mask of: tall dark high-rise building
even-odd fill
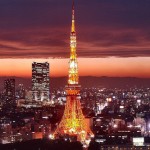
[[[38,101],[45,101],[43,100],[49,101],[49,87],[50,83],[49,74],[49,64],[48,62],[42,63],[33,62],[32,65],[32,90],[33,100]]]
[[[8,107],[15,106],[16,102],[15,101],[15,79],[6,79],[4,82],[4,95],[3,106],[4,106]]]

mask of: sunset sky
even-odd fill
[[[75,13],[77,33],[77,49],[79,68],[79,74],[82,76],[115,76],[124,77],[128,76],[137,77],[143,77],[150,78],[150,0],[75,0]],[[72,0],[0,0],[0,76],[16,76],[31,77],[31,65],[33,61],[42,62],[48,61],[50,64],[50,76],[66,76],[68,72],[69,44],[69,40],[71,24],[71,10]]]

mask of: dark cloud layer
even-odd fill
[[[84,0],[75,0],[76,6],[76,20],[78,43],[78,57],[105,57],[109,56],[126,57],[150,56],[150,1],[148,0]],[[1,0],[0,3],[0,58],[30,58],[37,57],[35,58],[50,57],[69,57],[69,35],[71,20],[71,0]]]

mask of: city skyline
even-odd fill
[[[90,0],[82,1],[75,0],[77,1],[76,12],[76,16],[78,19],[76,23],[78,36],[77,51],[79,59],[79,76],[111,76],[124,77],[128,76],[149,78],[150,76],[149,66],[150,60],[150,50],[149,33],[150,29],[149,24],[149,16],[150,12],[149,8],[150,4],[147,0],[143,1],[138,0],[128,1],[121,1],[117,0],[113,1],[88,1]],[[16,76],[31,77],[31,63],[38,58],[40,62],[48,61],[51,67],[50,76],[66,76],[68,72],[69,42],[68,29],[70,27],[70,16],[68,13],[70,10],[71,1],[53,0],[42,1],[38,0],[23,1],[15,0],[11,1],[5,0],[0,1],[1,12],[2,10],[0,28],[1,33],[0,38],[0,63],[1,71],[0,76]]]
[[[71,150],[128,149],[150,149],[150,65],[150,45],[149,26],[150,2],[138,0],[92,0],[64,0],[1,0],[0,3],[0,64],[0,131],[0,149],[24,150],[28,149],[63,150]]]

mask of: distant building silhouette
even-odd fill
[[[23,84],[19,84],[17,88],[16,89],[16,97],[20,99],[25,99],[25,90]]]
[[[32,65],[32,92],[33,100],[38,101],[45,101],[43,100],[49,101],[49,80],[50,82],[49,75],[49,64],[48,62],[42,63],[33,62]]]

